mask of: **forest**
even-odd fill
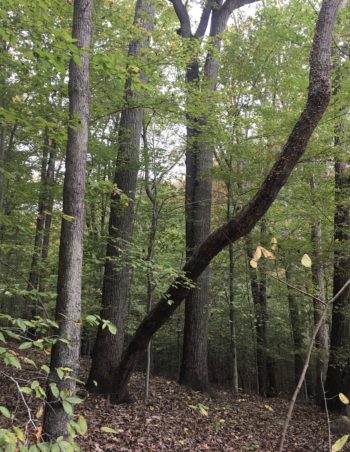
[[[350,451],[350,155],[349,147],[350,51],[350,6],[343,0],[1,0],[0,11],[0,449],[6,452],[85,451]]]

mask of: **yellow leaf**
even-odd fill
[[[265,258],[271,260],[275,260],[276,258],[274,254],[270,251],[262,247],[260,247],[262,253]]]
[[[350,402],[348,398],[342,393],[339,393],[339,398],[342,403],[346,405],[348,405]]]
[[[251,259],[250,262],[250,266],[255,269],[256,269],[258,265],[256,261],[253,259]]]
[[[304,254],[302,257],[301,262],[302,265],[307,268],[311,268],[312,264],[311,258],[310,258],[308,254]]]
[[[264,406],[267,410],[272,411],[273,411],[273,409],[270,405],[266,404]]]
[[[271,248],[274,252],[277,248],[277,245],[278,243],[276,238],[274,236],[271,240]]]
[[[279,268],[276,270],[276,274],[279,279],[281,279],[285,278],[285,275],[286,273],[284,268]]]
[[[332,449],[331,450],[332,452],[336,452],[341,451],[344,446],[346,443],[349,437],[349,435],[345,435],[340,438],[332,445]]]
[[[36,414],[36,418],[39,419],[42,417],[44,410],[44,405],[41,405],[37,411]]]
[[[257,262],[258,262],[262,255],[261,245],[260,247],[259,245],[256,249],[252,260],[256,261]]]

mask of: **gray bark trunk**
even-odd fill
[[[56,383],[59,390],[64,390],[74,396],[79,367],[80,340],[81,300],[81,287],[83,244],[84,216],[85,174],[88,140],[89,102],[89,52],[81,49],[88,49],[90,45],[92,21],[92,0],[74,0],[74,7],[72,37],[77,40],[76,44],[80,52],[81,65],[76,64],[71,58],[69,69],[69,114],[71,121],[78,121],[77,127],[68,127],[68,135],[66,155],[66,171],[64,180],[63,199],[63,217],[61,227],[56,309],[56,320],[59,324],[58,339],[52,348],[50,368],[47,389],[48,399],[45,408],[43,426],[43,434],[45,439],[49,439],[67,435],[67,423],[71,418],[65,411],[61,402],[53,394],[50,388],[51,383]],[[55,369],[65,367],[72,369],[69,379],[59,379]],[[68,343],[63,342],[59,339],[66,339]]]
[[[41,170],[41,185],[39,194],[38,209],[36,223],[36,228],[34,242],[34,246],[27,288],[28,291],[37,291],[44,286],[41,283],[43,270],[42,261],[46,259],[48,251],[49,241],[49,234],[51,222],[51,218],[52,202],[51,203],[52,194],[50,188],[52,182],[51,178],[54,171],[55,160],[53,150],[53,144],[51,139],[49,139],[47,129],[45,132],[42,161]],[[37,293],[34,297],[26,296],[26,318],[33,318],[37,313]]]
[[[130,275],[129,249],[132,238],[135,194],[139,167],[139,156],[143,114],[143,108],[137,106],[138,96],[133,87],[133,79],[131,75],[126,82],[124,96],[126,106],[121,115],[118,139],[118,151],[114,181],[117,188],[111,199],[111,203],[109,223],[109,236],[106,253],[106,261],[103,282],[101,318],[111,321],[117,328],[117,332],[114,336],[106,329],[99,327],[94,347],[92,366],[86,387],[91,391],[105,394],[110,392],[112,383],[112,376],[118,366],[123,349],[125,325],[127,311]],[[142,49],[148,46],[149,40],[149,33],[153,30],[154,12],[154,2],[147,0],[137,0],[135,12],[134,25],[140,28],[141,37],[134,40],[129,44],[129,57],[140,57]]]
[[[336,300],[333,305],[331,333],[330,340],[330,352],[329,363],[325,387],[328,407],[333,410],[341,411],[345,408],[337,396],[341,392],[350,397],[350,355],[349,351],[350,337],[350,318],[349,314],[350,300],[350,290],[348,287]],[[337,160],[335,163],[335,197],[336,207],[334,219],[334,241],[335,245],[334,258],[333,293],[336,294],[340,290],[350,277],[350,259],[349,255],[350,227],[350,208],[349,204],[350,194],[350,178],[349,174],[350,166],[350,162]]]
[[[290,320],[292,338],[294,350],[294,379],[295,385],[297,385],[303,368],[304,363],[303,358],[303,337],[302,333],[299,309],[299,303],[294,291],[294,290],[288,287],[288,304]],[[289,265],[286,269],[286,282],[289,284],[293,284],[293,273]]]
[[[188,114],[189,125],[187,129],[186,174],[185,210],[186,214],[186,244],[187,258],[190,258],[195,249],[201,244],[210,233],[212,180],[211,174],[213,155],[213,147],[207,143],[206,130],[208,117],[205,112],[199,119]],[[209,386],[207,356],[209,296],[209,269],[207,268],[197,279],[196,286],[189,294],[186,300],[185,311],[183,354],[180,376],[180,383],[203,392],[211,392]],[[224,32],[229,18],[233,10],[243,5],[254,1],[239,2],[229,0],[224,3],[220,1],[208,1],[203,8],[201,19],[195,35],[192,35],[189,17],[181,1],[173,2],[175,10],[180,21],[181,26],[180,33],[184,38],[201,39],[204,35],[211,13],[211,24],[210,33],[213,48],[208,52],[203,70],[204,78],[201,88],[209,92],[215,91],[219,68],[219,57],[221,46],[221,39],[219,35]],[[187,70],[186,81],[189,86],[189,90],[195,88],[199,91],[199,66],[198,61],[192,61]]]
[[[315,392],[317,403],[322,404],[324,397],[323,388],[325,381],[327,372],[328,362],[329,337],[328,326],[326,320],[324,320],[321,325],[317,334],[315,343],[317,352],[316,361],[316,379]],[[321,225],[319,221],[317,221],[311,225],[312,260],[312,278],[315,296],[322,300],[326,300],[324,272],[321,250],[321,240],[322,236]],[[322,306],[314,300],[314,324],[317,325],[322,314]],[[310,184],[312,190],[316,190],[315,179],[312,177]]]
[[[236,330],[235,299],[235,295],[234,280],[235,276],[234,259],[234,248],[232,243],[229,243],[228,247],[229,261],[229,311],[230,333],[230,352],[231,356],[232,376],[232,388],[234,393],[237,394],[239,389],[238,384],[238,370],[237,355],[236,334]],[[233,200],[232,192],[231,183],[227,183],[227,221],[231,220],[233,216],[233,208],[232,204]]]

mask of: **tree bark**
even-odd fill
[[[208,113],[201,114],[199,118],[187,113],[187,118],[189,122],[187,129],[186,178],[185,209],[186,217],[186,248],[187,258],[190,258],[193,252],[205,239],[210,234],[212,179],[211,175],[213,155],[213,147],[209,144],[206,136],[208,119]],[[186,300],[182,362],[180,376],[180,383],[203,392],[211,392],[209,386],[207,356],[209,293],[209,269],[206,269],[197,279],[195,288],[191,290]],[[231,13],[236,9],[248,3],[254,3],[254,0],[243,1],[228,0],[224,3],[220,0],[208,0],[203,7],[201,18],[196,32],[192,36],[190,20],[182,1],[172,1],[181,25],[180,34],[185,38],[202,39],[206,30],[209,20],[211,16],[210,36],[213,42],[213,48],[208,52],[203,70],[203,81],[199,83],[200,73],[198,61],[194,60],[189,65],[186,76],[186,81],[190,93],[193,88],[199,93],[201,89],[209,94],[216,89],[216,83],[219,70],[219,57],[221,46],[221,35],[224,31]]]
[[[258,388],[257,393],[266,397],[268,386],[267,359],[267,309],[266,286],[266,277],[264,264],[261,260],[257,269],[250,268],[250,278],[252,298],[254,304],[255,312],[256,351],[257,377]],[[262,221],[261,226],[261,234],[260,242],[264,243],[265,224]],[[248,256],[252,258],[255,250],[254,250],[249,242]]]
[[[324,318],[316,336],[316,340],[315,344],[317,352],[316,361],[316,381],[315,390],[316,400],[318,404],[323,403],[324,395],[323,387],[326,379],[328,363],[329,335],[327,322]],[[322,300],[326,300],[324,272],[321,250],[321,243],[322,233],[320,221],[315,221],[311,226],[312,259],[312,278],[315,296]],[[314,300],[314,324],[317,325],[322,315],[321,306]],[[311,179],[310,184],[312,190],[316,190],[316,185],[314,175]]]
[[[350,290],[348,287],[337,299],[333,304],[331,333],[330,340],[330,356],[325,388],[328,408],[332,410],[342,411],[344,406],[337,396],[341,392],[350,397],[350,352],[349,348],[350,340],[350,321],[349,310]],[[336,294],[349,278],[350,274],[349,241],[350,239],[350,207],[349,203],[350,191],[350,175],[349,177],[350,163],[347,161],[336,160],[335,165],[335,199],[336,207],[334,219],[334,241],[335,245],[334,258],[333,293]],[[335,144],[339,144],[338,137]]]
[[[140,140],[142,128],[143,108],[135,106],[138,100],[133,84],[133,75],[126,80],[124,95],[126,108],[122,111],[118,139],[118,151],[114,181],[117,190],[112,194],[109,223],[109,236],[106,253],[105,271],[103,281],[101,318],[111,321],[117,328],[117,332],[114,336],[106,329],[99,327],[94,347],[92,366],[86,387],[91,391],[106,394],[110,392],[112,383],[112,377],[119,363],[123,348],[126,315],[127,311],[130,276],[129,248],[132,237],[134,213],[134,205],[139,163]],[[134,21],[134,25],[140,28],[141,37],[130,41],[128,56],[133,57],[140,57],[142,50],[149,44],[149,33],[153,30],[154,12],[154,2],[150,0],[137,0]],[[133,70],[130,66],[129,72]]]
[[[169,288],[163,295],[158,303],[139,325],[129,345],[123,354],[121,362],[114,376],[113,392],[111,400],[116,403],[128,400],[127,384],[139,356],[145,349],[151,337],[171,316],[189,292],[187,281],[183,275],[193,281],[197,279],[216,255],[228,244],[237,240],[248,233],[269,208],[288,179],[293,169],[304,152],[311,136],[327,107],[331,96],[331,73],[330,52],[334,25],[337,13],[341,0],[324,0],[318,17],[310,59],[310,81],[306,105],[285,144],[281,153],[256,194],[249,203],[245,205],[235,217],[211,233],[201,244],[187,261],[182,269],[183,273],[177,277]]]
[[[303,338],[300,321],[299,304],[294,292],[291,288],[288,287],[288,304],[292,337],[294,350],[294,382],[297,386],[304,365],[302,353],[303,342]],[[289,265],[286,269],[286,281],[288,284],[292,284],[293,273]]]
[[[233,393],[237,394],[239,389],[238,384],[238,369],[237,356],[236,333],[236,329],[235,300],[235,296],[234,281],[235,277],[234,258],[234,248],[232,243],[229,243],[228,247],[229,267],[229,311],[230,333],[230,351],[231,357],[232,379],[232,385]],[[232,184],[230,181],[227,185],[227,222],[233,217],[233,205]],[[232,170],[232,166],[230,165],[230,166]]]
[[[47,129],[44,133],[44,141],[41,170],[41,185],[39,194],[38,209],[36,223],[36,228],[34,242],[34,246],[27,288],[28,291],[37,291],[44,286],[40,283],[42,279],[42,260],[46,260],[48,252],[49,240],[49,234],[51,222],[52,204],[52,199],[51,186],[53,182],[52,177],[54,173],[55,160],[52,140],[49,138]],[[37,313],[37,307],[36,298],[39,294],[35,294],[34,297],[26,296],[26,318],[33,318]]]
[[[58,338],[52,349],[50,368],[47,387],[48,398],[45,407],[43,426],[43,433],[45,440],[67,435],[67,423],[71,418],[65,411],[62,402],[54,396],[49,385],[56,382],[59,391],[63,390],[74,396],[79,366],[81,306],[81,287],[83,244],[84,216],[85,174],[88,140],[89,100],[89,51],[84,49],[89,49],[91,38],[92,16],[92,0],[74,0],[74,6],[72,37],[77,40],[76,44],[79,51],[81,66],[71,59],[69,69],[69,117],[72,122],[77,123],[75,127],[69,127],[66,154],[66,169],[63,192],[63,215],[61,229],[57,291],[56,312],[55,318],[59,325]],[[57,368],[70,368],[69,378],[58,379]]]

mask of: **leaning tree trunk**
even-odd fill
[[[337,396],[341,392],[350,397],[350,355],[349,351],[350,337],[350,318],[349,314],[350,302],[350,288],[347,288],[336,300],[333,305],[331,334],[330,341],[330,353],[329,364],[325,387],[328,407],[334,410],[341,411],[344,407]],[[349,203],[350,193],[350,175],[349,177],[350,163],[338,160],[335,163],[335,197],[336,207],[334,219],[334,241],[335,245],[334,260],[333,293],[337,294],[350,277],[350,251],[349,247],[350,233],[350,207]]]
[[[43,427],[43,434],[45,439],[49,439],[67,435],[67,423],[70,417],[65,410],[61,400],[55,397],[51,389],[51,384],[55,383],[60,391],[64,391],[74,396],[79,366],[80,341],[81,301],[81,287],[83,244],[84,214],[85,173],[88,138],[89,98],[89,53],[86,49],[90,47],[92,19],[92,0],[74,0],[74,8],[72,36],[75,40],[80,56],[81,64],[77,64],[72,58],[70,62],[69,73],[69,113],[70,121],[77,122],[76,127],[68,127],[68,135],[66,155],[66,171],[64,180],[63,199],[63,213],[60,243],[56,309],[56,320],[59,325],[58,339],[52,348],[50,370],[47,388],[48,399],[45,408]],[[58,378],[56,368],[70,368],[69,378]]]
[[[139,156],[143,114],[143,108],[137,106],[138,96],[133,86],[133,75],[128,78],[125,85],[124,97],[126,106],[121,115],[118,140],[118,151],[114,181],[116,188],[115,193],[112,194],[109,223],[109,236],[106,253],[105,271],[103,281],[101,318],[111,321],[117,328],[117,332],[114,336],[100,325],[94,347],[92,365],[86,387],[91,391],[106,394],[110,392],[112,383],[112,377],[119,363],[123,348],[125,327],[125,320],[127,311],[130,276],[129,248],[132,237],[134,213],[134,204],[139,166]],[[154,14],[154,0],[137,0],[135,12],[134,26],[139,28],[140,37],[131,41],[128,53],[130,57],[140,57],[142,50],[149,44],[149,34],[153,28]],[[131,66],[128,72],[132,72]]]
[[[183,274],[179,275],[163,295],[158,303],[139,325],[129,345],[123,354],[121,362],[114,376],[111,399],[115,404],[128,400],[127,385],[138,358],[145,350],[153,334],[167,321],[189,293],[188,280],[196,281],[212,260],[224,247],[249,233],[273,203],[281,189],[286,183],[292,171],[304,152],[312,134],[327,108],[331,95],[331,74],[330,51],[332,40],[332,35],[338,9],[342,0],[324,0],[321,8],[316,27],[311,54],[310,69],[310,82],[306,105],[285,144],[281,153],[256,194],[249,203],[244,206],[236,216],[209,235],[195,251],[182,269]]]

